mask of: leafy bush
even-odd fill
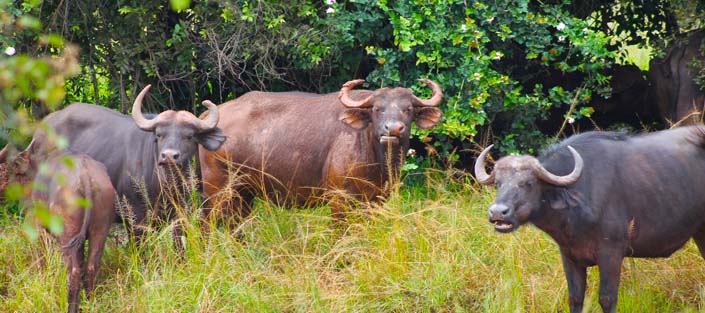
[[[414,134],[420,137],[432,136],[445,155],[452,151],[458,139],[466,143],[478,133],[478,127],[491,125],[501,149],[507,152],[531,151],[544,143],[545,137],[539,130],[538,125],[553,107],[566,110],[566,119],[574,120],[592,114],[592,109],[585,106],[595,92],[608,93],[608,78],[599,72],[610,65],[615,55],[605,47],[611,38],[602,33],[591,30],[587,22],[571,16],[562,5],[539,5],[527,0],[480,1],[472,2],[459,0],[433,1],[385,1],[357,0],[331,5],[337,11],[329,16],[344,38],[351,40],[353,46],[364,46],[368,55],[374,57],[378,64],[366,79],[380,85],[414,85],[419,93],[428,93],[415,79],[425,77],[433,78],[443,86],[446,97],[443,123],[434,129],[427,131],[416,130]],[[554,74],[579,73],[578,88],[569,89],[562,87],[565,83],[545,82],[547,77]]]
[[[414,131],[414,136],[431,142],[443,157],[491,137],[503,152],[531,152],[545,143],[551,134],[541,134],[542,122],[549,116],[564,114],[566,124],[592,114],[588,101],[598,95],[609,96],[607,71],[615,60],[619,45],[664,37],[678,30],[671,15],[691,7],[659,0],[637,1],[563,1],[508,0],[490,1],[438,0],[432,1],[314,0],[247,0],[204,2],[172,1],[173,10],[162,1],[122,2],[75,1],[67,6],[61,0],[44,0],[12,5],[14,11],[30,12],[46,23],[44,30],[58,33],[81,47],[80,57],[83,73],[67,83],[67,101],[92,102],[126,112],[136,91],[148,83],[155,85],[147,109],[160,110],[167,108],[193,110],[204,98],[223,103],[249,90],[331,92],[338,90],[343,82],[355,78],[367,78],[370,88],[389,86],[407,86],[426,96],[429,91],[414,79],[427,76],[443,85],[447,100],[444,104],[445,120],[440,126],[428,131]],[[20,47],[29,46],[32,36],[13,38]],[[627,17],[614,7],[618,4],[630,13]],[[650,22],[642,24],[635,23],[645,18]]]

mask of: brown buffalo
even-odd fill
[[[5,200],[5,191],[11,183],[15,182],[21,185],[28,185],[33,179],[30,168],[29,152],[27,150],[13,156],[10,156],[11,145],[6,145],[0,152],[0,201]]]
[[[249,213],[254,195],[265,195],[278,201],[303,203],[317,200],[329,190],[342,190],[360,200],[375,200],[384,193],[391,175],[397,175],[403,161],[404,153],[408,148],[412,120],[422,129],[431,128],[441,120],[442,114],[438,108],[443,96],[441,89],[434,81],[421,79],[432,91],[431,99],[418,99],[408,88],[384,88],[373,91],[352,89],[365,81],[355,80],[345,83],[340,92],[322,95],[298,92],[251,92],[219,106],[221,117],[219,126],[228,138],[227,142],[214,153],[200,148],[200,161],[204,184],[203,189],[211,208],[219,204],[223,207],[235,206],[241,216]],[[333,217],[340,218],[344,215],[342,202],[334,201],[332,205]],[[239,180],[230,174],[239,169]],[[228,193],[230,183],[236,192]]]
[[[697,30],[683,35],[675,39],[666,52],[665,57],[653,59],[650,63],[649,78],[654,87],[659,109],[663,118],[668,122],[674,123],[691,124],[699,123],[702,119],[703,104],[705,100],[705,93],[695,82],[695,78],[699,69],[692,66],[694,60],[705,61],[705,56],[700,50],[705,38],[705,30]]]
[[[67,155],[59,154],[51,156],[47,162],[49,171],[37,174],[34,184],[43,187],[34,189],[31,197],[36,206],[40,203],[48,208],[50,212],[63,218],[64,226],[62,233],[57,234],[56,238],[61,248],[63,259],[67,268],[68,300],[68,312],[78,312],[78,300],[82,279],[88,297],[92,294],[95,284],[95,280],[109,229],[115,218],[114,202],[116,193],[105,167],[100,163],[85,155],[71,155],[67,162]],[[84,267],[84,240],[88,240],[88,258]],[[85,203],[81,203],[81,198],[86,199]]]

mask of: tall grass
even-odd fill
[[[343,226],[332,222],[328,207],[289,209],[259,200],[252,215],[233,229],[214,228],[210,233],[201,233],[195,209],[182,220],[189,240],[185,255],[181,258],[172,244],[171,233],[174,223],[148,230],[144,246],[137,250],[117,226],[108,242],[99,275],[95,297],[82,302],[83,311],[106,312],[486,312],[546,312],[567,311],[567,289],[557,248],[553,241],[534,227],[528,226],[508,235],[496,234],[486,218],[486,210],[494,195],[492,191],[454,180],[436,172],[424,185],[400,187],[384,203],[351,213]],[[65,269],[54,241],[30,241],[22,234],[21,221],[0,223],[0,307],[1,312],[56,312],[65,310]],[[668,259],[627,261],[624,265],[618,312],[699,312],[705,310],[705,264],[693,243]],[[589,284],[585,312],[600,312],[597,292],[599,276],[595,267],[589,271]]]

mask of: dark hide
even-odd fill
[[[630,137],[623,133],[607,132],[590,132],[574,136],[548,149],[539,159],[542,166],[555,175],[566,175],[572,171],[575,161],[566,147],[570,146],[577,150],[585,163],[578,181],[565,187],[559,187],[538,179],[530,172],[507,162],[518,159],[516,155],[500,159],[495,166],[494,181],[498,188],[497,198],[490,208],[490,219],[501,232],[511,231],[528,221],[550,235],[559,244],[569,288],[571,312],[581,312],[586,284],[586,267],[598,265],[600,273],[600,304],[605,312],[615,312],[622,260],[626,257],[666,257],[682,247],[691,237],[705,257],[705,150],[705,127],[690,126]]]
[[[351,98],[357,101],[374,94],[373,108],[345,108],[338,99],[338,93],[321,95],[297,92],[268,93],[262,92],[251,92],[218,107],[221,113],[220,126],[229,139],[216,153],[200,150],[200,159],[206,197],[210,200],[206,207],[236,208],[240,216],[248,215],[254,195],[266,196],[275,201],[303,204],[320,200],[328,190],[343,190],[347,195],[363,201],[375,201],[384,194],[389,173],[396,174],[400,169],[404,154],[408,150],[411,122],[416,121],[418,127],[430,128],[441,120],[441,111],[432,107],[413,107],[411,91],[405,88],[384,88],[376,91],[358,90],[350,91]],[[332,210],[335,217],[343,217],[343,205],[333,201]],[[397,137],[387,145],[382,137],[387,131]],[[228,183],[235,187],[237,195],[225,192]],[[237,179],[228,178],[228,163],[232,165],[230,172],[239,175]],[[386,167],[387,159],[391,160],[391,168]]]
[[[166,111],[168,118],[152,132],[144,131],[138,128],[132,118],[106,108],[88,104],[76,103],[49,115],[42,121],[54,129],[57,134],[66,138],[69,142],[68,151],[85,154],[104,164],[121,201],[126,199],[129,205],[118,209],[122,219],[132,226],[143,224],[148,209],[155,209],[159,216],[169,219],[174,212],[163,197],[164,179],[171,170],[184,170],[198,148],[199,144],[205,143],[211,148],[217,148],[225,139],[217,128],[206,133],[196,133],[186,118],[187,112]],[[172,149],[180,149],[180,155],[178,166],[167,165],[158,167],[158,160],[160,146]],[[138,241],[142,231],[142,227],[130,227]],[[45,141],[46,134],[38,131],[34,137],[41,142]],[[141,190],[147,191],[145,196]],[[158,138],[155,133],[163,136]]]
[[[691,64],[694,60],[705,61],[705,56],[700,52],[705,36],[705,30],[697,30],[678,37],[672,42],[663,59],[654,58],[650,63],[649,78],[654,88],[660,111],[662,116],[667,122],[676,123],[682,120],[682,124],[696,124],[702,122],[702,112],[705,99],[705,93],[694,81],[697,69],[693,69]]]

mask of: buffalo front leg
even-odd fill
[[[598,262],[600,277],[599,300],[601,306],[604,312],[614,313],[616,310],[618,298],[618,291],[620,282],[621,268],[623,260],[623,255],[617,249],[606,249],[608,250],[599,252]]]
[[[705,226],[701,226],[701,227],[692,237],[699,249],[701,255],[705,260]]]
[[[583,305],[586,287],[586,267],[578,264],[573,260],[565,256],[565,253],[561,252],[562,262],[568,285],[570,312],[573,313],[578,313],[582,312]]]

